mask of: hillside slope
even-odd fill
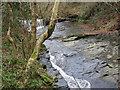
[[[65,18],[71,18],[71,21],[78,21],[80,23],[80,27],[84,28],[85,32],[88,33],[107,33],[105,32],[109,33],[114,32],[112,31],[117,32],[120,28],[120,2],[118,3],[100,3],[96,2],[92,3],[93,2],[89,3],[79,3],[75,2],[77,3],[66,3],[66,5],[63,10],[62,6],[61,4],[60,11],[60,17]]]

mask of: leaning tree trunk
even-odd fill
[[[30,51],[30,55],[33,51],[36,41],[36,18],[37,20],[36,15],[36,8],[37,10],[36,6],[36,2],[32,2],[31,4],[31,8],[32,20],[31,32],[31,36],[30,47],[29,51],[30,49],[29,53]]]
[[[47,31],[42,34],[36,42],[36,44],[34,48],[33,53],[32,52],[30,59],[29,57],[28,63],[26,67],[25,73],[27,73],[29,70],[31,66],[32,68],[33,63],[33,61],[34,63],[38,55],[39,51],[41,48],[43,42],[51,36],[53,31],[54,31],[56,21],[58,8],[59,4],[60,3],[56,1],[58,0],[56,0],[53,7],[51,19],[49,27]],[[26,83],[28,78],[27,76],[24,82],[25,83]]]

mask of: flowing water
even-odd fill
[[[85,38],[77,40],[71,40],[73,41],[68,40],[68,41],[63,38],[66,36],[78,34],[82,34],[84,31],[84,30],[80,28],[78,23],[68,22],[60,22],[62,23],[57,23],[56,26],[55,30],[49,40],[46,40],[44,44],[45,44],[51,54],[54,58],[52,61],[52,63],[53,63],[59,67],[68,75],[78,79],[81,80],[81,79],[86,80],[90,83],[92,88],[116,88],[119,81],[118,74],[118,61],[117,63],[118,55],[118,43],[117,39],[118,35],[117,34],[113,35],[101,35],[97,37]],[[65,86],[63,84],[59,79],[57,85]],[[65,79],[64,74],[62,79]]]
[[[118,34],[106,35],[99,35],[96,37],[82,38],[78,40],[74,40],[74,37],[67,39],[64,37],[71,35],[82,34],[84,31],[79,25],[77,22],[72,22],[67,21],[63,22],[57,23],[54,31],[52,35],[49,39],[44,42],[45,45],[49,51],[49,53],[47,57],[48,59],[46,60],[43,59],[44,64],[48,63],[48,62],[52,64],[53,68],[55,68],[55,69],[51,75],[55,75],[58,74],[58,82],[56,83],[55,84],[59,86],[63,86],[63,87],[67,85],[72,87],[73,86],[74,88],[74,81],[76,81],[78,85],[78,86],[83,87],[83,88],[91,85],[91,88],[116,88],[118,85],[119,81],[118,74],[119,76],[118,67],[118,63],[119,59],[118,54],[118,44],[119,46],[118,39]],[[41,33],[41,29],[38,29],[37,34],[37,38]],[[51,70],[48,64],[47,66],[49,71]],[[47,27],[45,27],[44,30],[47,30]],[[50,60],[48,57],[50,56]],[[75,83],[75,87],[77,86]]]

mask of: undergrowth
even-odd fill
[[[11,44],[7,39],[5,35],[3,35],[3,40],[2,47],[3,45],[2,52],[3,50],[2,65],[2,88],[27,88],[25,87],[34,88],[50,88],[54,87],[54,86],[53,82],[54,84],[53,78],[47,75],[47,72],[44,68],[43,70],[43,66],[38,63],[40,62],[36,60],[35,64],[31,68],[29,72],[27,73],[29,73],[29,77],[28,81],[26,85],[23,84],[24,80],[24,77],[27,77],[25,73],[24,72],[28,60],[26,60],[23,58],[21,53],[20,52],[21,49],[19,49],[19,50],[15,55],[15,53]],[[18,44],[17,46],[19,46]]]

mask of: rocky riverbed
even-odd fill
[[[55,83],[55,85],[64,87],[68,87],[67,83],[66,82],[63,77],[63,76],[60,75],[58,70],[54,69],[51,64],[50,60],[49,51],[55,58],[54,63],[62,69],[66,74],[74,77],[80,79],[84,79],[90,82],[92,88],[114,88],[118,87],[119,79],[119,73],[118,68],[119,64],[118,49],[119,44],[118,41],[118,33],[112,34],[103,34],[90,37],[87,37],[76,39],[78,34],[82,34],[84,31],[85,30],[81,29],[77,23],[70,22],[66,21],[68,22],[61,22],[56,24],[56,26],[55,31],[54,31],[52,36],[47,40],[44,43],[47,48],[47,50],[41,55],[45,56],[39,60],[41,60],[41,64],[45,64],[47,66],[46,69],[48,70],[48,74],[52,76],[57,76],[58,78],[58,82]],[[72,37],[67,37],[70,36]]]

